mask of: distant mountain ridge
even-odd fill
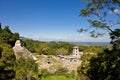
[[[91,46],[92,45],[105,46],[110,46],[112,45],[108,42],[69,42],[76,45],[78,45]]]
[[[75,45],[80,45],[89,46],[93,45],[104,46],[111,46],[110,42],[73,42],[75,41],[71,42],[67,41],[61,41],[64,42],[68,42]],[[20,39],[27,39],[31,40],[30,38],[25,38],[27,37],[20,36]],[[51,41],[41,41],[43,42],[53,42]],[[41,40],[34,40],[36,41],[40,41]],[[53,41],[56,42],[61,42],[59,41]],[[33,40],[35,39],[32,39]]]

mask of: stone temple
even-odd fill
[[[72,57],[73,56],[77,58],[80,58],[81,54],[83,54],[83,53],[79,51],[79,47],[78,46],[74,46],[73,49]]]
[[[16,59],[19,59],[21,57],[27,58],[31,58],[35,60],[36,60],[36,57],[32,55],[33,54],[24,47],[24,45],[22,48],[20,40],[17,40],[14,47],[13,46],[14,53],[16,57]]]

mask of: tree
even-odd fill
[[[58,48],[61,49],[59,48],[63,48],[67,51],[64,52],[68,52],[65,54],[69,54],[68,55],[72,53],[73,47],[75,45],[68,43],[70,42],[64,42],[60,41],[58,44]]]
[[[120,29],[116,29],[113,31],[118,37],[118,39],[115,39],[115,36],[112,34],[110,34],[111,38],[111,42],[113,45],[113,49],[115,50],[119,50],[120,48],[120,38],[119,40],[120,36]]]
[[[15,55],[14,57],[13,51],[10,45],[3,43],[1,44],[0,45],[0,50],[1,48],[0,53],[1,54],[0,61],[0,79],[3,79],[1,78],[6,79],[10,79],[14,78],[15,73],[13,69],[15,60]]]
[[[86,8],[81,10],[80,14],[81,16],[89,18],[88,21],[90,23],[90,27],[85,29],[85,28],[80,29],[79,32],[83,32],[86,31],[90,32],[90,33],[92,37],[96,37],[103,36],[106,32],[107,30],[110,35],[111,41],[111,42],[113,45],[112,50],[105,49],[104,51],[99,53],[98,55],[94,56],[89,59],[89,63],[88,63],[83,70],[82,67],[79,67],[78,69],[78,73],[82,73],[88,77],[92,80],[111,80],[115,79],[116,80],[120,80],[120,70],[119,72],[120,66],[118,65],[120,62],[120,53],[119,55],[120,49],[120,27],[117,26],[120,25],[120,15],[119,11],[120,7],[120,1],[118,0],[83,0],[87,2],[87,4]],[[108,16],[113,16],[116,18],[112,19],[108,18]],[[95,18],[90,18],[93,17]],[[82,64],[81,66],[83,66]]]
[[[1,24],[0,22],[0,34],[2,30]]]
[[[97,80],[95,79],[100,80],[111,80],[115,79],[116,80],[120,80],[120,64],[119,66],[120,62],[120,58],[119,60],[120,56],[120,53],[119,55],[120,50],[115,50],[117,51],[113,50],[110,51],[106,50],[105,50],[105,51],[97,56],[98,57],[91,58],[90,62],[90,66],[89,64],[90,68],[87,70],[87,74],[86,75],[92,80]]]
[[[19,34],[17,33],[12,33],[10,29],[9,30],[9,26],[5,26],[5,28],[3,30],[1,27],[0,31],[0,43],[5,43],[9,44],[13,47],[16,40],[19,39]],[[1,26],[1,23],[0,25]]]
[[[18,38],[19,40],[19,34],[17,33],[12,33],[10,29],[9,30],[9,26],[5,26],[5,27],[3,30],[0,22],[0,79],[13,79],[15,76],[15,71],[13,70],[15,59],[15,55],[13,54],[12,45],[13,47],[15,42]]]
[[[63,48],[58,48],[60,49],[57,49],[56,53],[60,55],[64,55],[68,54],[68,50]]]
[[[27,59],[25,59],[21,57],[20,59],[16,60],[14,67],[14,69],[16,73],[15,74],[15,80],[31,80],[32,78],[37,79],[38,77],[38,66],[36,62],[35,64],[35,61],[29,58]]]
[[[96,37],[104,35],[106,33],[102,30],[108,31],[108,33],[110,33],[115,37],[113,38],[118,39],[119,37],[115,32],[114,34],[114,30],[118,27],[115,25],[119,25],[120,23],[120,16],[119,11],[120,1],[116,0],[83,0],[87,2],[87,4],[86,8],[82,9],[80,12],[80,16],[89,18],[88,21],[90,24],[90,28],[86,28],[85,30],[85,28],[81,28],[79,31],[79,32],[88,31],[89,31],[92,37]],[[112,16],[114,15],[114,18],[117,18],[115,19],[111,19],[107,17]],[[113,27],[115,28],[112,28]]]

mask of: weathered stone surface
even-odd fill
[[[37,62],[39,65],[39,69],[42,69],[40,68],[44,69],[48,69],[49,70],[50,69],[51,71],[51,67],[58,65],[58,63],[62,65],[61,66],[69,70],[70,71],[74,70],[75,72],[77,69],[77,68],[81,63],[81,62],[80,58],[83,53],[84,52],[79,52],[79,48],[77,46],[73,47],[73,53],[70,55],[62,56],[64,55],[53,56],[55,55],[40,55],[38,56],[43,56],[45,57],[37,61],[39,62]],[[50,62],[50,59],[53,59],[57,61],[59,63]],[[52,70],[57,70],[57,67],[56,67]],[[49,61],[50,63],[51,64],[48,63]]]
[[[32,55],[33,54],[24,47],[24,45],[22,48],[20,40],[17,40],[14,47],[13,46],[14,53],[16,57],[16,59],[19,59],[21,57],[27,58],[31,58],[35,60],[36,60],[36,57]]]

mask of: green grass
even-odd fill
[[[42,55],[35,55],[38,60],[43,59],[45,57]]]
[[[54,72],[54,70],[56,70],[61,67],[62,67],[62,64],[58,61],[52,58],[47,59],[49,58],[46,59],[54,64],[48,69],[50,72]]]
[[[43,80],[73,80],[75,79],[63,76],[50,76],[48,77],[40,79]]]
[[[47,58],[48,61],[52,62],[57,65],[61,65],[61,63],[55,59],[51,58],[49,59]]]

